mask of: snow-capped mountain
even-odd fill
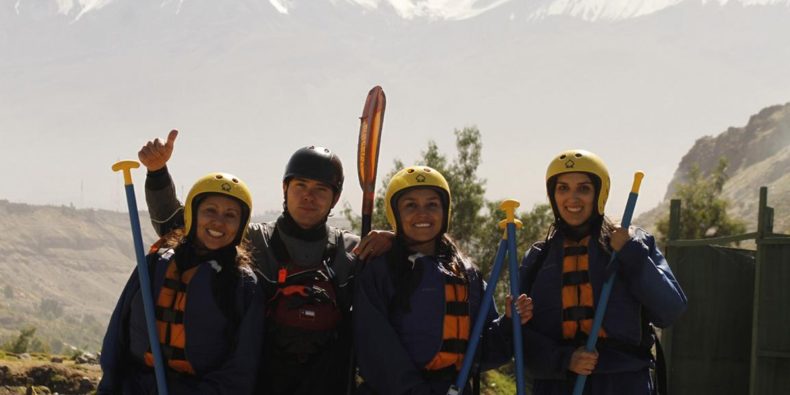
[[[743,7],[762,6],[790,6],[790,0],[539,0],[522,3],[516,0],[461,0],[457,1],[435,0],[251,0],[238,1],[170,0],[143,1],[113,0],[16,0],[7,3],[5,13],[10,15],[9,8],[16,15],[36,19],[48,16],[60,15],[75,23],[89,13],[99,13],[107,8],[126,1],[138,6],[142,3],[148,3],[149,7],[159,12],[179,14],[196,9],[213,8],[214,12],[224,13],[236,11],[259,13],[268,11],[286,15],[298,14],[301,7],[313,7],[321,1],[336,6],[354,6],[367,13],[394,11],[400,17],[408,20],[417,19],[440,20],[462,20],[476,17],[488,11],[508,5],[515,6],[526,13],[528,19],[541,19],[553,16],[568,16],[589,21],[605,20],[614,21],[649,15],[683,3],[693,3],[711,7],[721,7],[735,4]]]
[[[588,21],[597,21],[602,20],[613,21],[634,18],[649,15],[684,3],[689,4],[698,4],[710,7],[711,9],[723,7],[729,5],[738,5],[743,7],[777,5],[790,6],[790,0],[552,0],[538,6],[531,12],[530,17],[537,19],[553,16],[569,16],[578,18]]]
[[[235,11],[258,13],[269,11],[285,15],[299,14],[299,8],[314,7],[319,3],[326,3],[336,6],[353,6],[366,13],[391,12],[406,20],[420,19],[435,20],[463,20],[476,17],[491,10],[509,5],[524,11],[528,19],[541,19],[553,16],[568,16],[589,21],[607,20],[612,21],[621,20],[649,15],[683,3],[699,4],[713,8],[734,5],[743,7],[762,6],[790,6],[790,0],[540,0],[525,2],[518,0],[459,0],[455,1],[441,0],[246,0],[226,1],[182,0],[131,1],[125,0],[15,0],[6,3],[5,14],[10,14],[9,9],[16,15],[37,19],[47,16],[59,15],[75,23],[89,13],[99,13],[109,7],[114,7],[123,2],[139,4],[145,3],[158,12],[180,14],[190,10],[212,8],[220,14]]]

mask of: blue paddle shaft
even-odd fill
[[[125,187],[132,233],[137,261],[137,267],[141,290],[146,321],[148,335],[154,361],[154,367],[157,384],[158,393],[161,395],[167,395],[167,391],[166,380],[158,335],[155,323],[154,307],[151,289],[151,284],[143,248],[140,225],[133,184],[127,184]]]
[[[594,351],[598,336],[607,306],[612,287],[615,280],[619,261],[616,260],[616,252],[613,251],[608,265],[611,269],[611,274],[603,286],[600,297],[595,309],[595,313],[590,334],[585,345],[585,349],[590,352]],[[627,229],[630,225],[638,195],[636,192],[630,192],[621,223],[621,227]],[[582,395],[587,376],[583,375],[578,375],[574,388],[573,395]]]
[[[515,224],[511,222],[507,224],[508,250],[510,281],[510,288],[511,294],[514,298],[511,302],[511,312],[513,332],[514,350],[516,374],[517,386],[517,395],[524,395],[525,388],[524,377],[524,367],[521,329],[520,315],[516,308],[517,302],[517,295],[519,287],[518,268],[516,245]]]
[[[491,304],[492,297],[497,284],[507,248],[507,240],[501,240],[489,281],[486,288],[475,323],[472,333],[470,335],[469,342],[464,357],[462,368],[457,377],[455,385],[448,390],[448,394],[462,394],[469,375],[480,338]]]

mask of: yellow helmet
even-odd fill
[[[385,196],[385,210],[387,219],[393,230],[398,233],[398,224],[396,212],[397,208],[396,201],[400,194],[406,190],[413,188],[427,187],[436,189],[440,193],[440,197],[444,204],[444,222],[440,234],[447,232],[449,225],[451,210],[451,195],[449,185],[443,175],[435,169],[425,166],[410,166],[399,171],[390,179]]]
[[[555,156],[549,165],[546,174],[547,193],[551,202],[556,217],[558,216],[553,197],[553,191],[551,190],[552,178],[564,173],[581,172],[592,174],[597,177],[600,184],[599,192],[597,190],[597,210],[599,214],[603,215],[605,206],[608,198],[610,187],[610,178],[608,170],[605,164],[600,157],[589,151],[578,149],[570,149],[562,152]]]
[[[206,194],[219,194],[235,198],[240,204],[242,209],[240,227],[233,244],[237,244],[246,234],[250,218],[252,207],[252,200],[250,191],[244,182],[232,174],[217,172],[213,172],[206,175],[197,180],[188,193],[184,209],[184,221],[185,225],[184,234],[189,235],[191,230],[196,210],[195,204],[199,202],[199,196]]]

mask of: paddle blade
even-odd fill
[[[370,214],[372,211],[378,158],[381,133],[386,103],[386,98],[382,89],[380,86],[376,86],[369,91],[360,119],[361,123],[360,128],[358,146],[358,174],[361,187],[363,191],[363,214]]]

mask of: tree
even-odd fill
[[[674,198],[681,200],[680,239],[697,239],[735,235],[745,232],[745,225],[740,221],[729,216],[726,211],[729,202],[720,196],[728,177],[726,173],[727,161],[723,156],[717,166],[710,175],[704,176],[696,165],[692,167],[688,173],[686,182],[679,185]],[[666,243],[669,232],[669,220],[667,216],[656,223],[660,243]]]
[[[485,180],[477,176],[477,170],[481,162],[482,140],[480,131],[475,127],[467,127],[462,130],[455,130],[456,140],[457,157],[449,164],[446,157],[440,153],[435,142],[430,141],[419,163],[436,169],[444,175],[450,185],[452,210],[449,233],[458,244],[461,249],[469,253],[479,248],[477,240],[481,231],[480,223],[484,220],[480,213],[485,204]]]
[[[30,328],[21,329],[19,336],[15,339],[8,342],[3,345],[3,349],[4,349],[13,353],[20,354],[27,352],[36,332],[36,327],[28,327]]]
[[[480,131],[475,127],[468,127],[461,130],[455,130],[457,155],[455,159],[451,161],[441,153],[435,141],[429,141],[427,149],[421,153],[421,157],[416,163],[433,167],[444,175],[451,187],[452,212],[450,234],[464,252],[469,255],[487,277],[496,254],[502,234],[497,227],[498,222],[506,217],[499,207],[499,201],[493,202],[485,200],[485,180],[477,176],[477,169],[481,163],[482,139]],[[524,253],[532,243],[543,238],[549,225],[553,220],[550,206],[546,204],[533,206],[532,211],[522,214],[518,217],[524,224],[524,228],[517,232],[519,253]],[[396,159],[392,171],[383,177],[376,198],[372,222],[372,229],[390,229],[384,213],[384,197],[387,185],[392,176],[405,166],[401,160]],[[351,223],[354,230],[358,232],[360,228],[359,217],[355,216],[347,204],[342,213]]]
[[[480,231],[477,237],[478,248],[473,251],[468,252],[484,274],[488,280],[504,230],[497,231],[499,222],[506,217],[504,212],[499,209],[501,201],[490,201],[486,203],[488,214],[479,227]],[[523,224],[522,228],[516,231],[517,243],[517,253],[522,254],[516,258],[520,262],[524,253],[536,242],[545,238],[546,232],[553,219],[551,208],[549,204],[537,204],[528,212],[516,216]],[[503,270],[496,290],[495,297],[499,309],[503,312],[505,297],[509,288],[507,273],[508,263],[504,262]]]
[[[452,163],[439,151],[438,147],[434,141],[429,141],[427,149],[421,153],[421,158],[416,163],[434,168],[444,175],[450,185],[452,205],[451,224],[449,232],[464,251],[475,248],[475,238],[479,230],[479,224],[482,220],[480,211],[484,206],[485,180],[478,178],[476,172],[479,165],[482,146],[481,134],[476,127],[468,127],[460,130],[455,131],[458,156]],[[384,210],[384,197],[389,180],[398,171],[405,167],[401,160],[395,159],[393,170],[383,177],[377,194],[372,221],[372,229],[390,229]],[[358,217],[354,215],[350,207],[346,205],[342,213],[350,222],[354,231],[359,232],[361,224]]]

